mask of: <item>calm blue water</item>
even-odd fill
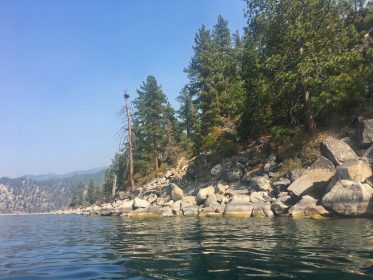
[[[0,279],[246,279],[250,278],[275,279],[373,279],[373,219],[294,220],[287,218],[263,219],[243,219],[185,218],[181,217],[149,220],[130,220],[117,217],[91,217],[67,215],[32,215],[28,216],[0,216]]]

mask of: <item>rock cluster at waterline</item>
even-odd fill
[[[265,217],[284,216],[318,218],[326,216],[363,217],[373,217],[372,158],[373,132],[369,124],[360,124],[365,120],[361,120],[354,139],[345,138],[340,140],[330,137],[320,143],[320,157],[308,168],[294,170],[285,176],[279,178],[276,173],[281,164],[277,154],[263,144],[260,149],[256,147],[250,147],[241,153],[240,158],[226,158],[206,171],[210,175],[206,183],[198,179],[196,166],[192,163],[181,168],[184,176],[176,178],[173,170],[168,171],[165,177],[156,179],[137,189],[135,194],[119,193],[117,199],[111,203],[79,209],[74,212],[86,215],[100,215],[104,216],[115,215],[127,216],[132,218],[173,216],[230,217]],[[354,149],[349,145],[354,140]]]

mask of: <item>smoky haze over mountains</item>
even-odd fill
[[[80,175],[88,175],[97,173],[101,171],[106,170],[107,167],[96,167],[98,168],[94,168],[85,170],[75,171],[63,174],[54,174],[54,173],[35,175],[25,175],[20,177],[22,177],[33,180],[38,181],[54,179],[61,179],[75,176]]]
[[[106,168],[101,167],[82,171],[76,171],[65,174],[58,175],[54,174],[32,175],[28,175],[17,178],[10,178],[6,177],[0,178],[0,214],[19,213],[27,213],[46,212],[63,208],[69,206],[70,202],[78,184],[81,183],[87,185],[91,180],[97,187],[103,184]]]

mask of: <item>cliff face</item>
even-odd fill
[[[18,179],[8,179],[6,184],[0,184],[0,213],[13,213],[24,212],[28,213],[43,212],[65,207],[69,204],[71,195],[73,190],[72,186],[68,186],[65,182],[60,181],[48,186],[40,184],[27,179],[20,180]]]
[[[0,214],[23,213],[27,213],[46,212],[66,207],[70,204],[72,196],[76,187],[79,182],[87,183],[92,179],[96,185],[102,184],[105,170],[103,170],[90,174],[75,174],[70,177],[56,178],[44,180],[40,180],[25,178],[26,177],[12,179],[10,178],[0,178]]]

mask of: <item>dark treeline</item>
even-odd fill
[[[204,25],[197,31],[193,48],[194,54],[185,70],[189,81],[182,89],[178,98],[181,107],[176,111],[171,107],[165,94],[154,76],[148,76],[137,91],[137,96],[133,103],[134,109],[132,122],[134,147],[135,179],[139,183],[175,164],[178,157],[195,155],[213,149],[219,149],[227,154],[234,153],[237,138],[243,141],[267,133],[290,134],[299,129],[313,136],[319,126],[328,125],[331,116],[340,116],[358,109],[372,99],[373,69],[373,3],[356,0],[246,0],[247,6],[246,13],[247,25],[243,34],[231,33],[227,22],[221,15],[211,30]],[[104,191],[109,195],[114,187],[124,191],[128,186],[128,148],[125,140],[122,148],[115,156],[106,176]],[[223,134],[229,134],[221,141],[216,140]]]

